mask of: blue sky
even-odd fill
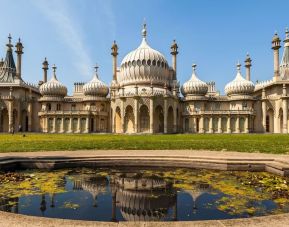
[[[285,29],[289,24],[289,16],[288,11],[289,1],[251,0],[234,1],[230,0],[178,0],[73,0],[0,0],[1,9],[0,18],[0,56],[5,57],[7,37],[11,32],[14,44],[20,36],[24,45],[23,68],[23,76],[26,81],[36,83],[42,79],[42,63],[44,56],[48,58],[50,66],[55,63],[58,67],[57,72],[58,79],[67,86],[71,95],[74,82],[89,81],[93,74],[93,67],[96,62],[100,65],[99,74],[102,80],[109,84],[112,78],[112,62],[110,51],[113,40],[116,40],[119,46],[118,64],[126,54],[137,47],[141,41],[141,31],[143,19],[146,19],[148,31],[148,41],[151,46],[164,54],[171,65],[170,47],[172,40],[176,39],[179,46],[178,65],[178,78],[182,83],[191,77],[192,63],[198,64],[197,71],[199,78],[205,81],[216,81],[217,89],[223,93],[225,84],[235,78],[236,70],[236,64],[238,60],[243,64],[247,51],[252,56],[252,81],[271,79],[273,72],[273,54],[271,48],[271,40],[276,30],[283,41]],[[242,66],[243,76],[246,70]],[[50,68],[49,79],[52,72]]]

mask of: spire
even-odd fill
[[[16,68],[13,56],[12,49],[13,45],[11,43],[12,36],[9,34],[8,39],[8,44],[5,45],[8,47],[7,50],[5,60],[2,66],[0,73],[0,82],[14,82],[14,78],[16,78]]]
[[[95,78],[99,79],[98,78],[98,72],[97,74],[98,70],[99,67],[97,63],[96,63],[94,67],[95,71],[94,79]]]
[[[145,39],[146,41],[147,32],[145,18],[144,20],[142,32],[143,39]]]
[[[12,51],[12,48],[13,46],[11,42],[12,38],[10,33],[9,32],[8,39],[8,44],[5,45],[8,47],[8,51]]]
[[[237,66],[237,70],[240,74],[241,65],[238,59],[238,62],[236,66]]]
[[[197,66],[194,62],[192,65],[193,70],[192,74],[191,79],[198,79],[196,73],[196,68]]]
[[[285,41],[284,39],[285,46],[288,46],[289,44],[288,45],[289,41],[289,32],[288,28],[286,28],[285,33]]]
[[[52,67],[53,71],[53,77],[52,78],[56,80],[57,80],[56,73],[57,66],[56,68],[55,64],[54,63]]]

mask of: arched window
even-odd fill
[[[51,111],[51,103],[48,103],[47,106],[47,110],[50,111]]]

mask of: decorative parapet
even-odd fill
[[[104,111],[100,111],[84,110],[71,110],[53,111],[42,110],[38,112],[38,116],[68,116],[72,115],[81,116],[94,115],[98,115],[107,116],[108,114],[108,113]]]
[[[265,81],[257,82],[255,86],[255,91],[262,89],[272,84],[273,84],[273,80],[267,80]]]
[[[187,110],[183,112],[183,115],[187,116],[190,115],[254,115],[257,113],[253,110],[191,110],[185,109]]]

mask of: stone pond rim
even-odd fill
[[[182,150],[178,151],[160,150],[145,150],[139,151],[127,150],[92,150],[88,151],[69,151],[47,152],[0,153],[0,170],[19,168],[31,168],[46,169],[87,166],[87,167],[114,166],[145,166],[184,167],[221,170],[252,171],[264,171],[284,176],[289,176],[289,155],[282,155],[251,153],[227,152]],[[289,225],[289,214],[263,216],[259,217],[238,219],[202,221],[157,223],[134,223],[126,222],[114,223],[68,220],[36,217],[0,212],[0,226],[72,226],[152,226],[252,226],[258,226],[273,225],[276,227]]]

